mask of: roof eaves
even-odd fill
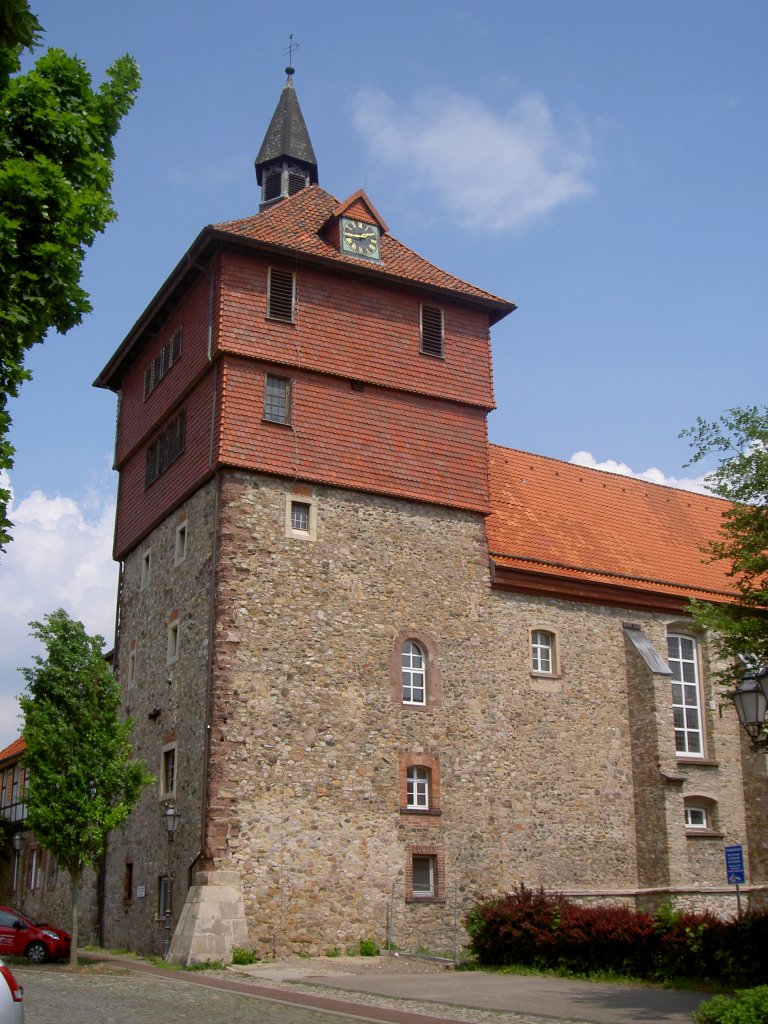
[[[120,389],[117,383],[119,372],[134,349],[136,342],[148,328],[153,320],[172,298],[186,277],[192,273],[204,271],[205,267],[196,262],[204,255],[205,251],[215,239],[216,231],[210,225],[203,228],[151,300],[103,369],[94,381],[93,386],[115,391]]]

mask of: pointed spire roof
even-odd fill
[[[262,173],[267,165],[288,159],[302,165],[308,170],[312,184],[317,183],[318,179],[316,158],[293,84],[294,68],[286,67],[287,80],[255,161],[257,180],[262,185]]]

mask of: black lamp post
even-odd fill
[[[168,852],[166,882],[165,917],[163,951],[163,957],[167,958],[171,942],[172,926],[171,928],[172,915],[173,871],[172,846],[175,832],[178,826],[180,816],[173,804],[167,803],[164,809],[164,823],[168,840]]]
[[[16,832],[13,836],[11,841],[14,852],[13,890],[13,906],[17,908],[18,890],[18,873],[20,852],[23,845],[23,837],[21,832]]]
[[[734,694],[733,699],[741,724],[747,732],[754,745],[763,735],[766,729],[766,714],[768,710],[768,666],[757,671],[751,670],[745,673]]]

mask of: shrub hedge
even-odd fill
[[[481,964],[489,966],[523,965],[586,974],[604,971],[657,980],[687,979],[716,982],[731,988],[768,984],[768,912],[751,912],[738,919],[725,921],[707,913],[678,912],[667,905],[652,915],[622,907],[589,907],[576,904],[560,894],[519,886],[501,897],[481,898],[465,919],[471,951]]]

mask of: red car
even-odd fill
[[[32,963],[43,963],[49,960],[68,958],[70,951],[70,933],[46,924],[33,922],[18,911],[5,907],[0,907],[0,955],[26,956]]]

